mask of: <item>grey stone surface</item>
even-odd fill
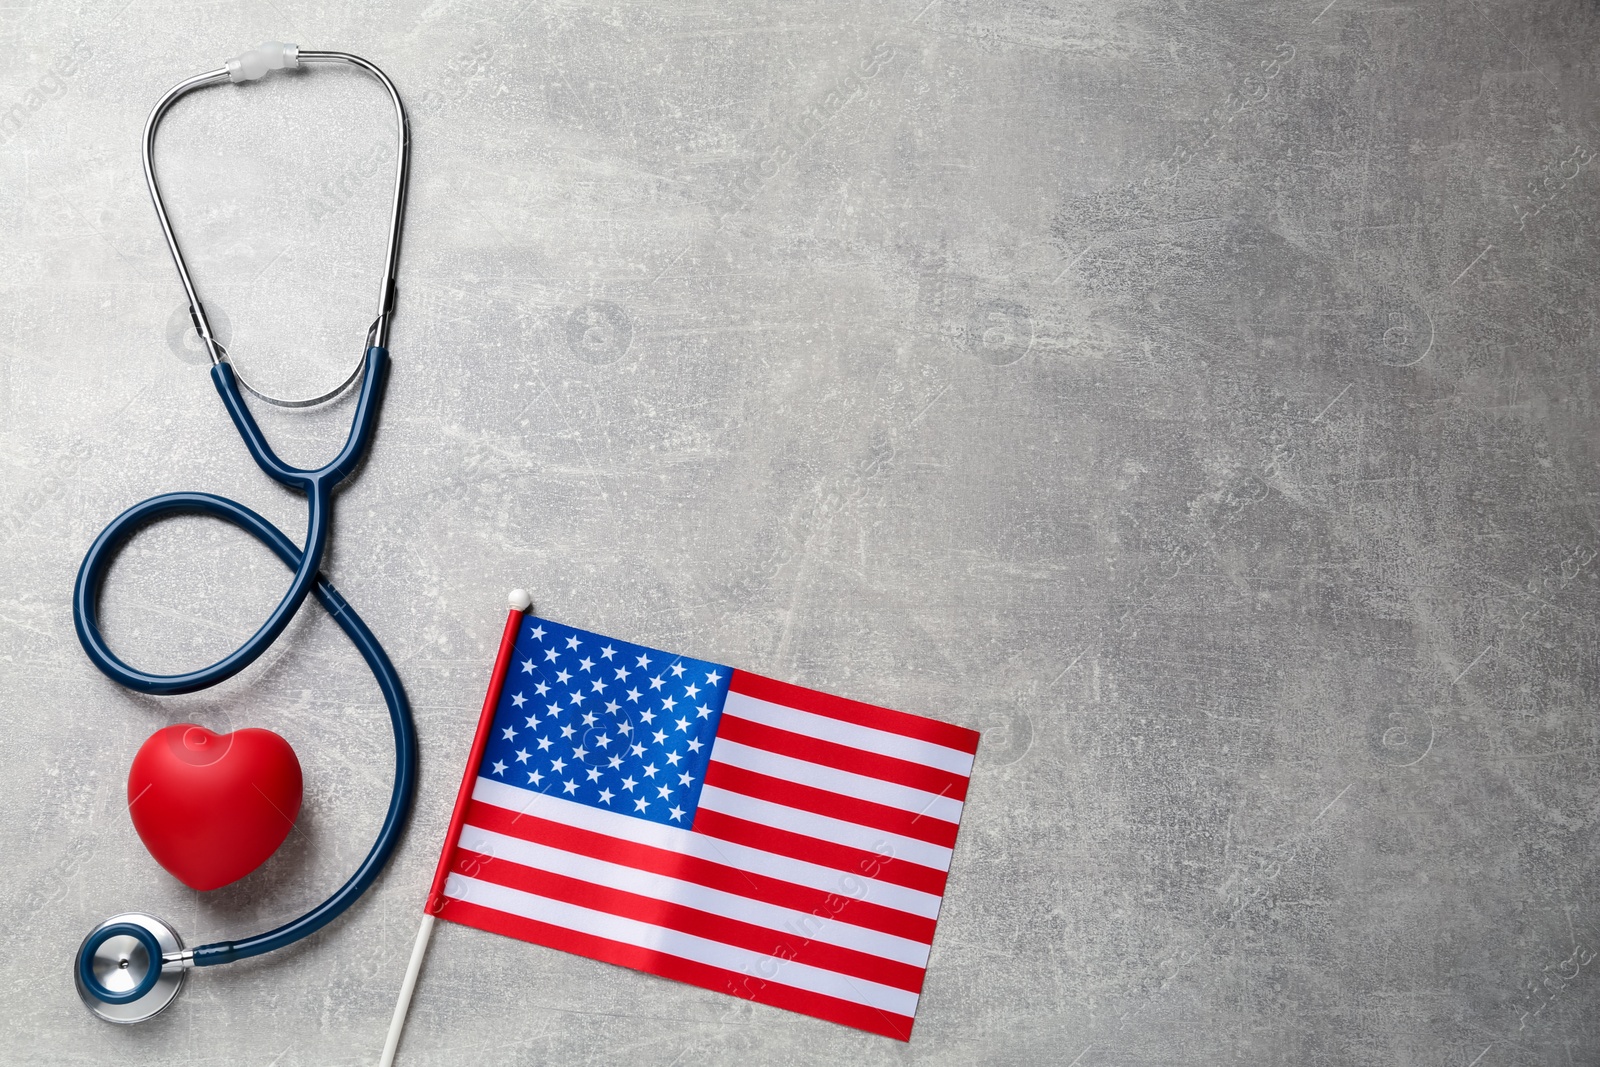
[[[1579,0],[1165,2],[644,4],[212,4],[12,3],[0,21],[0,584],[0,909],[8,958],[0,1060],[10,1063],[334,1065],[376,1062],[512,585],[527,585],[548,616],[983,729],[984,739],[915,1037],[909,1046],[455,926],[438,931],[400,1062],[659,1064],[1575,1064],[1600,1062],[1597,715],[1597,288],[1600,10]],[[368,847],[390,782],[390,744],[374,683],[334,625],[309,607],[267,661],[219,691],[167,701],[132,697],[96,673],[74,640],[68,597],[82,553],[107,520],[148,494],[194,488],[230,494],[299,534],[302,504],[253,468],[207,381],[138,170],[146,110],[170,84],[268,37],[367,54],[394,76],[413,112],[415,159],[388,404],[372,459],[339,499],[330,573],[385,640],[413,699],[425,754],[419,808],[404,847],[371,896],[333,929],[285,955],[199,974],[168,1016],[134,1030],[96,1023],[76,1001],[67,964],[91,924],[134,905],[171,918],[193,943],[255,931],[321,899]],[[191,97],[173,112],[160,149],[176,224],[241,366],[270,386],[307,392],[353,363],[375,301],[390,135],[379,91],[353,77],[321,73]],[[256,876],[204,897],[181,889],[146,857],[123,810],[126,766],[149,731],[184,720],[275,728],[296,744],[308,776],[301,832]],[[114,571],[105,610],[116,647],[149,667],[196,666],[236,646],[277,599],[286,575],[235,530],[179,520],[141,535]],[[346,432],[346,405],[263,421],[290,458],[320,463]]]

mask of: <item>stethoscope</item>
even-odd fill
[[[196,330],[212,361],[211,378],[248,451],[269,478],[307,495],[308,523],[303,551],[267,519],[231,499],[206,493],[184,492],[154,496],[130,508],[107,526],[89,549],[78,574],[73,601],[76,632],[88,656],[101,671],[128,689],[147,694],[182,694],[212,687],[247,668],[279,637],[310,592],[348,636],[374,673],[389,709],[396,746],[396,772],[387,813],[373,847],[352,876],[325,901],[285,925],[247,938],[186,948],[176,930],[160,919],[141,913],[118,914],[93,929],[78,950],[73,971],[78,991],[91,1012],[110,1022],[131,1023],[149,1019],[167,1007],[182,988],[188,969],[229,963],[284,948],[320,930],[346,910],[375,881],[395,847],[410,810],[416,778],[417,740],[401,681],[379,642],[345,599],[318,573],[327,543],[333,490],[360,464],[372,439],[389,361],[385,345],[395,301],[395,282],[409,164],[409,131],[405,110],[392,81],[372,62],[343,52],[301,51],[294,45],[267,44],[174,86],[155,104],[143,132],[143,170],[159,221],[185,291]],[[385,269],[377,315],[369,330],[364,358],[344,383],[325,394],[303,400],[283,400],[266,395],[243,380],[212,333],[166,213],[153,168],[154,137],[162,117],[176,100],[193,90],[220,83],[255,81],[270,71],[304,64],[347,64],[369,73],[383,85],[394,106],[399,142]],[[129,666],[110,650],[98,626],[97,601],[104,578],[119,548],[140,528],[178,513],[207,515],[232,523],[265,544],[295,574],[285,595],[254,635],[231,654],[203,669],[172,675],[152,674]],[[276,456],[244,402],[241,389],[271,404],[295,408],[310,407],[341,395],[360,377],[360,386],[348,440],[333,461],[313,471],[290,466]]]

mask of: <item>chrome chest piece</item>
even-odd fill
[[[108,919],[88,934],[75,958],[74,979],[79,994],[88,1009],[102,1020],[123,1025],[150,1020],[171,1004],[181,990],[193,955],[185,951],[179,934],[162,920],[140,913],[126,913]]]

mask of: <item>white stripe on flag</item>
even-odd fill
[[[712,760],[769,776],[953,823],[959,823],[963,803],[954,798],[748,746],[719,737],[713,744]]]
[[[929,945],[839,921],[822,921],[812,914],[729,893],[617,863],[607,862],[467,825],[463,827],[459,847],[497,859],[666,902],[685,906],[809,940],[822,942],[923,968],[928,962]]]
[[[650,924],[605,913],[452,873],[445,884],[445,896],[495,910],[765,980],[910,1017],[915,1013],[918,994],[794,961],[782,961],[772,956]]]
[[[952,856],[952,849],[890,832],[778,804],[706,784],[702,789],[699,803],[701,807],[746,820],[867,851],[888,855],[942,871],[948,871]]]
[[[737,692],[729,692],[723,713],[776,728],[936,768],[964,776],[970,776],[974,759],[971,754],[942,745],[864,726],[766,701]]]
[[[876,880],[855,869],[846,870],[782,856],[744,845],[550,796],[481,777],[475,783],[473,799],[513,812],[627,840],[830,893],[839,893],[842,875],[848,874],[860,879],[867,889],[864,900],[934,920],[939,912],[940,896],[892,883]],[[867,850],[889,858],[887,836],[879,834]]]

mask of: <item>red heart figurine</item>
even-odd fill
[[[272,731],[251,728],[221,736],[194,724],[177,724],[155,732],[141,747],[131,766],[128,783],[129,810],[137,833],[158,863],[185,884],[197,890],[216,889],[253,872],[273,854],[291,832],[303,798],[302,768],[288,742]]]

